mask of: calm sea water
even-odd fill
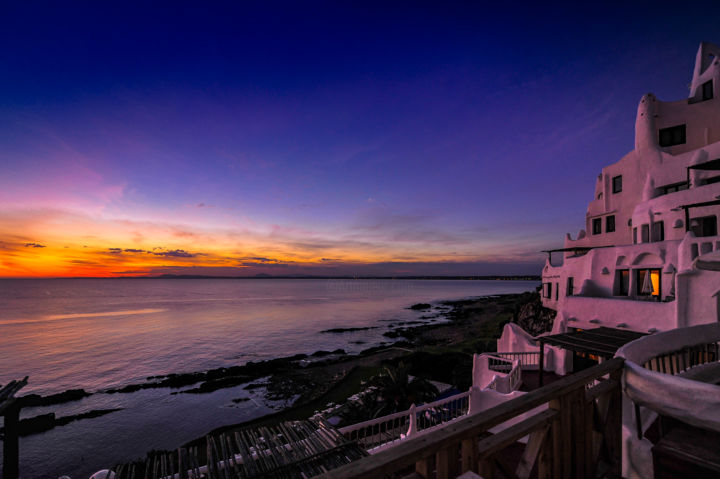
[[[422,313],[406,309],[415,303],[533,290],[537,282],[509,281],[343,280],[242,280],[72,279],[68,280],[0,280],[0,384],[29,374],[29,383],[22,393],[51,394],[75,387],[93,391],[144,381],[148,376],[202,370],[289,355],[342,348],[351,353],[382,343],[390,321],[416,320]],[[82,413],[93,409],[124,408],[99,418],[77,421],[39,435],[21,438],[21,473],[23,477],[56,477],[66,473],[74,479],[88,477],[93,471],[144,455],[147,450],[174,448],[223,424],[239,422],[268,413],[285,405],[264,402],[262,389],[246,391],[240,386],[200,395],[172,394],[170,389],[143,390],[129,394],[96,394],[84,400],[56,406],[23,410],[23,418],[53,411],[59,416]],[[379,326],[375,329],[341,334],[319,334],[323,329]],[[248,397],[252,400],[235,404],[231,399]]]

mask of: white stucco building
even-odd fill
[[[566,236],[563,248],[551,251],[542,272],[542,304],[558,312],[554,331],[595,328],[601,326],[650,333],[718,321],[720,314],[720,275],[696,268],[697,259],[720,249],[718,219],[720,205],[720,48],[710,43],[702,43],[698,50],[688,99],[665,102],[648,93],[639,100],[635,126],[635,148],[617,162],[602,169],[597,178],[593,195],[588,207],[584,226],[575,237]]]

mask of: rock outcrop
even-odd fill
[[[538,293],[527,293],[527,302],[523,297],[523,301],[519,302],[513,321],[534,337],[542,333],[550,331],[552,328],[553,322],[556,316],[556,311],[543,307]]]

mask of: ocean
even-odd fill
[[[29,383],[19,394],[53,394],[77,387],[93,392],[144,381],[150,376],[203,370],[321,350],[343,349],[351,354],[390,341],[383,334],[391,322],[416,320],[425,313],[408,309],[411,304],[535,290],[537,281],[267,279],[54,279],[50,280],[0,280],[0,384],[29,375]],[[58,417],[82,413],[90,410],[123,408],[101,417],[81,420],[20,440],[20,465],[22,477],[55,478],[64,474],[76,479],[85,478],[97,470],[140,457],[152,449],[172,449],[219,426],[248,420],[277,410],[287,404],[267,402],[263,397],[264,389],[244,390],[242,385],[205,394],[171,394],[172,389],[146,389],[131,393],[114,394],[98,393],[79,401],[42,408],[23,409],[22,418],[54,411]],[[332,328],[359,328],[371,326],[375,329],[336,334],[320,332]],[[231,401],[237,398],[250,398],[239,403]]]

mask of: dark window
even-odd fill
[[[715,176],[717,177],[713,177],[705,179],[702,182],[703,185],[712,184],[720,182],[720,176]]]
[[[636,292],[638,296],[660,296],[660,287],[661,269],[640,269],[636,271]]]
[[[620,296],[629,296],[629,270],[617,270],[615,280],[615,295]]]
[[[552,297],[552,283],[547,282],[549,283],[543,283],[543,297],[549,299]]]
[[[707,216],[705,217],[694,218],[690,220],[690,229],[697,237],[710,236],[717,236],[717,221],[716,216]]]
[[[652,241],[655,242],[664,241],[664,221],[659,221],[652,224]]]
[[[612,178],[612,192],[614,193],[618,193],[622,191],[622,176],[616,176]]]
[[[568,277],[567,280],[567,291],[566,295],[571,297],[574,293],[574,278],[572,277]]]
[[[659,145],[662,147],[667,147],[680,144],[686,144],[686,125],[682,124],[683,125],[672,126],[674,127],[664,128],[659,130]]]
[[[614,232],[615,230],[615,217],[616,216],[612,215],[606,217],[606,232]]]
[[[637,236],[637,227],[634,227],[633,230],[633,244],[637,244],[638,240],[637,242],[638,237]]]
[[[592,222],[592,234],[594,235],[601,234],[602,232],[602,219],[600,218],[594,218]]]
[[[709,100],[713,98],[713,87],[712,80],[710,80],[702,84],[702,100]]]
[[[662,187],[663,191],[663,194],[667,194],[676,192],[686,190],[688,189],[688,185],[687,182],[680,182],[682,183],[678,183]]]
[[[641,241],[642,243],[646,243],[650,241],[650,234],[649,236],[650,231],[648,223],[643,225],[641,225]]]
[[[558,300],[559,298],[559,283],[556,283],[555,286],[555,300]]]

